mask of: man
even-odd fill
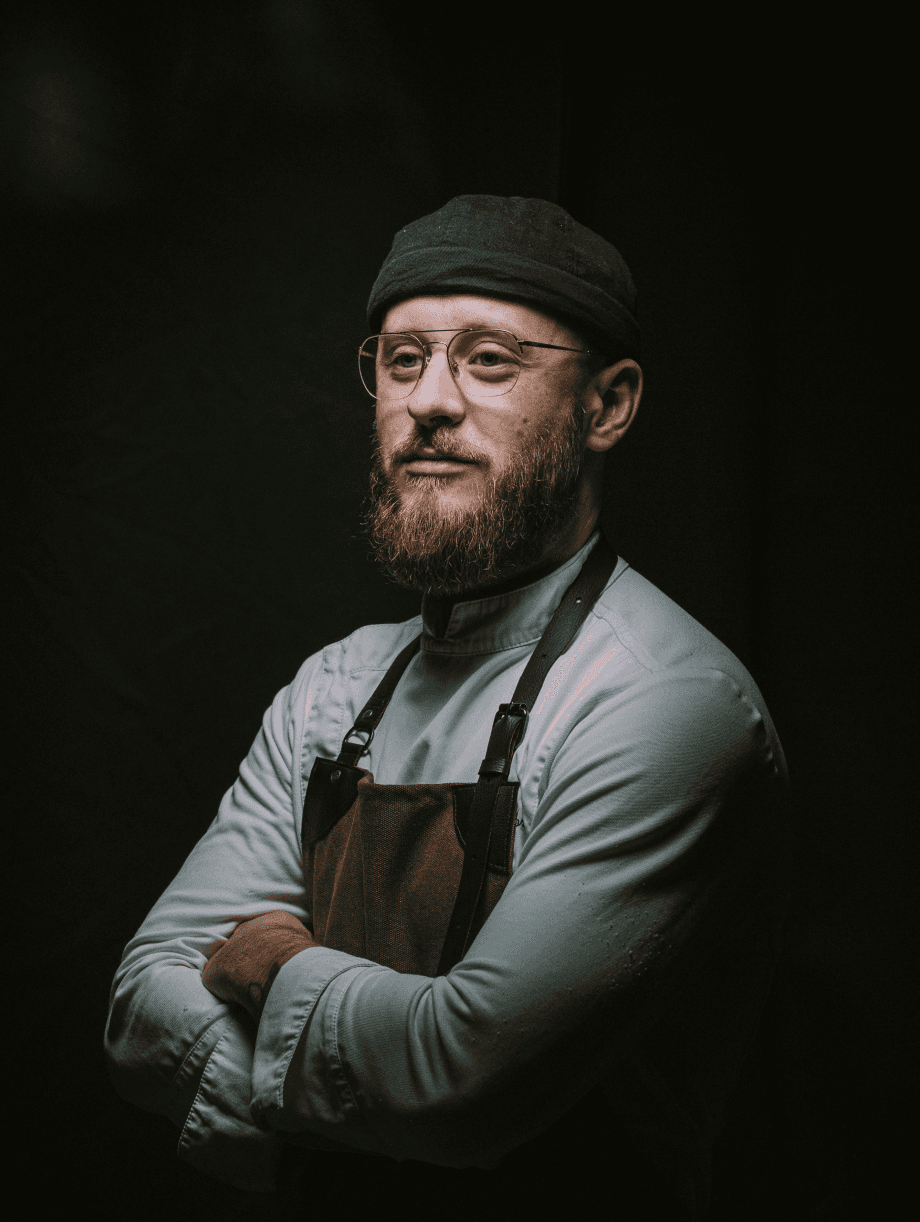
[[[771,971],[779,912],[784,757],[758,688],[731,652],[614,554],[597,530],[605,457],[634,419],[642,389],[634,285],[616,249],[546,201],[466,195],[399,232],[369,298],[372,338],[361,347],[360,374],[377,407],[370,536],[390,576],[423,594],[421,616],[403,624],[368,626],[311,658],[265,714],[262,730],[212,825],[129,945],[114,984],[106,1044],[116,1086],[127,1099],[170,1116],[181,1129],[179,1157],[240,1188],[271,1190],[283,1167],[300,1167],[305,1194],[314,1200],[336,1159],[376,1191],[397,1164],[434,1168],[433,1192],[507,1202],[538,1186],[547,1204],[600,1185],[623,1216],[699,1217],[706,1206],[709,1155],[727,1093],[752,1034]]]

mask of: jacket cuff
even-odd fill
[[[276,1134],[263,1132],[254,1125],[250,1113],[253,1044],[251,1034],[235,1024],[221,1036],[208,1060],[194,1101],[181,1135],[177,1152],[179,1158],[200,1170],[236,1188],[254,1192],[271,1192],[277,1188],[282,1146]]]
[[[254,1054],[252,1077],[252,1120],[265,1131],[283,1127],[284,1086],[290,1063],[309,1019],[321,996],[330,984],[345,973],[370,967],[382,970],[378,964],[338,951],[318,946],[300,952],[283,965],[273,983],[260,1019]]]

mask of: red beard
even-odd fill
[[[495,477],[476,503],[463,510],[441,504],[436,494],[449,478],[427,477],[426,486],[432,495],[415,497],[403,505],[385,468],[375,432],[369,508],[365,526],[376,557],[389,577],[399,585],[438,597],[452,597],[502,581],[536,564],[571,518],[579,502],[579,481],[584,455],[581,431],[582,414],[580,403],[557,425],[534,436],[531,447]],[[446,428],[411,438],[400,450],[422,441],[447,453],[458,452]]]

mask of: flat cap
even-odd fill
[[[373,287],[368,304],[368,321],[372,331],[379,331],[387,308],[399,301],[429,293],[462,292],[521,302],[555,316],[581,330],[593,345],[604,344],[609,355],[639,357],[640,333],[636,318],[636,291],[629,269],[615,246],[577,222],[559,206],[546,200],[485,195],[463,195],[399,230]]]

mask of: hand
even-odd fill
[[[202,972],[202,978],[206,988],[222,1000],[243,1006],[254,1019],[258,1021],[273,982],[284,963],[302,950],[320,945],[298,919],[289,913],[278,910],[241,919],[227,941],[207,962]]]

